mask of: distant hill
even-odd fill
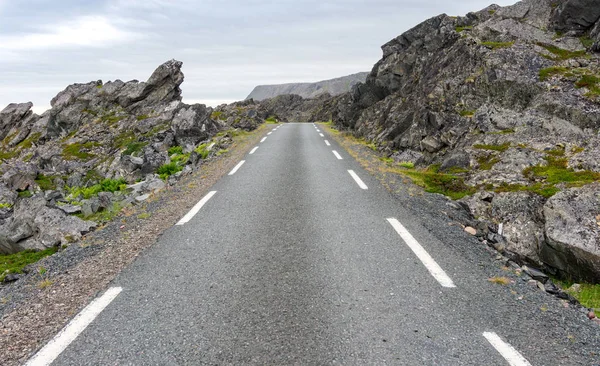
[[[365,82],[368,72],[358,73],[338,78],[311,83],[294,83],[274,85],[262,85],[256,86],[246,99],[253,99],[259,101],[275,97],[280,95],[291,94],[301,95],[304,98],[313,98],[324,93],[328,93],[334,96],[350,91],[352,86],[360,82]]]

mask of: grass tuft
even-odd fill
[[[14,254],[4,254],[0,255],[0,281],[3,281],[6,275],[12,273],[22,273],[25,266],[36,262],[57,252],[56,246],[42,251],[25,250]]]
[[[473,148],[478,149],[484,150],[488,150],[502,152],[506,151],[511,145],[508,141],[506,143],[499,145],[478,144],[473,145]]]
[[[488,279],[489,282],[502,285],[508,285],[512,282],[507,277],[503,277],[495,276],[497,277],[492,277]]]

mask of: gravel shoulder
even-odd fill
[[[55,254],[32,265],[27,276],[12,284],[0,288],[0,364],[7,366],[23,363],[50,338],[54,335],[101,291],[105,289],[113,279],[141,253],[154,244],[164,231],[173,225],[224,175],[274,126],[269,124],[264,124],[250,134],[237,137],[227,153],[209,160],[193,173],[181,179],[176,185],[168,187],[142,204],[126,208],[108,224],[88,235],[82,240]]]

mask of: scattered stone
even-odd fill
[[[140,202],[142,202],[146,200],[151,196],[149,195],[151,194],[147,193],[145,194],[144,194],[140,196],[135,197],[135,201]]]
[[[477,234],[477,230],[475,228],[468,226],[466,227],[465,227],[464,231],[474,236]]]
[[[522,270],[526,273],[532,278],[541,282],[545,284],[548,280],[549,278],[546,274],[539,270],[532,267],[526,266],[522,266]]]
[[[589,311],[587,315],[589,319],[593,319],[596,318],[596,315],[594,311]]]
[[[60,204],[62,205],[57,205],[56,207],[67,214],[72,214],[81,213],[82,211],[82,207],[78,205],[66,204]]]

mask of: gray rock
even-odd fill
[[[213,109],[207,108],[203,105],[196,104],[191,106],[180,108],[173,119],[172,125],[174,130],[174,135],[176,143],[180,146],[195,145],[202,141],[207,139],[218,132],[219,128],[218,124],[209,117]]]
[[[3,174],[2,179],[9,189],[16,191],[23,191],[34,185],[38,172],[38,168],[33,164],[29,164],[25,163],[17,162],[7,171]]]
[[[544,284],[548,281],[549,277],[544,273],[538,269],[531,267],[527,266],[523,266],[522,269],[528,275],[533,279],[538,281]]]
[[[150,196],[150,195],[151,194],[148,193],[144,194],[140,196],[135,197],[135,201],[140,202],[146,201]]]
[[[465,152],[457,152],[452,154],[447,158],[445,159],[440,168],[443,172],[451,168],[461,168],[465,169],[470,167],[470,155]]]
[[[94,214],[101,208],[100,201],[98,198],[89,198],[91,199],[86,199],[81,202],[81,211],[84,216],[84,217],[88,217]]]
[[[114,201],[115,201],[114,197],[114,193],[110,192],[100,192],[98,195],[99,208],[104,209],[109,209],[111,208]]]
[[[585,31],[590,29],[600,18],[600,7],[596,0],[568,0],[560,3],[560,5],[556,8],[552,18],[554,29],[561,32],[573,32],[573,34],[578,36],[583,34]]]
[[[66,213],[67,214],[74,214],[82,212],[82,207],[78,205],[67,204],[63,204],[61,205],[57,205],[57,208]]]
[[[82,234],[87,233],[97,225],[92,222],[84,221],[76,217],[67,215],[61,210],[47,207],[44,197],[35,197],[19,200],[15,206],[13,215],[0,226],[0,252],[8,254],[28,249],[42,250],[56,245],[68,243],[81,238]]]
[[[551,197],[544,206],[545,226],[546,241],[541,250],[541,258],[549,265],[578,279],[582,279],[593,282],[600,282],[600,183],[594,183],[583,187],[567,189]]]

